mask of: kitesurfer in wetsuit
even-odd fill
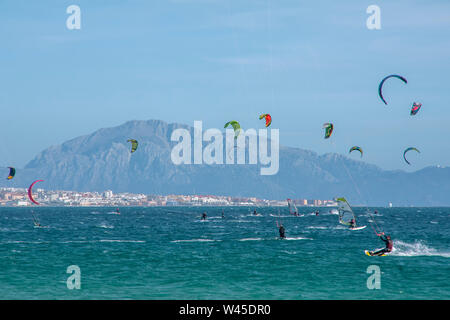
[[[281,239],[285,238],[285,229],[283,225],[281,224],[280,223],[279,230],[280,238],[283,238]]]
[[[393,248],[393,242],[390,236],[384,234],[386,233],[382,232],[379,235],[377,232],[377,236],[379,236],[381,240],[385,243],[386,247],[382,249],[372,253],[372,255],[380,255],[391,252]]]
[[[354,220],[353,218],[350,222],[350,228],[355,228],[356,226],[355,218]]]
[[[319,215],[319,211],[316,211],[315,214],[317,217]]]
[[[202,220],[206,220],[207,216],[206,212],[205,211],[202,215],[202,219],[201,217]]]
[[[256,212],[256,208],[253,213],[253,215],[256,215],[254,216],[258,215],[257,210]]]
[[[224,218],[224,210],[222,210],[222,218]]]

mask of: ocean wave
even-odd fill
[[[19,240],[15,241],[8,241],[0,242],[3,244],[47,244],[51,242],[47,241],[22,241]]]
[[[187,242],[212,242],[221,241],[223,240],[206,239],[187,239],[185,240],[175,240],[171,241],[172,243]]]
[[[284,240],[313,240],[312,238],[302,237],[288,237],[284,238]]]
[[[101,224],[96,227],[102,228],[111,229],[115,228],[113,227],[115,226],[106,223],[101,223]]]
[[[410,257],[417,256],[439,256],[443,257],[450,258],[450,252],[446,251],[447,252],[441,252],[433,248],[429,247],[421,241],[417,241],[413,243],[409,243],[396,240],[398,241],[394,241],[394,246],[392,251],[389,255],[398,256],[406,256]]]
[[[260,241],[265,239],[262,238],[244,238],[242,239],[237,240],[239,241]]]
[[[268,214],[272,217],[281,218],[287,218],[298,217],[302,217],[306,216],[303,214],[298,215],[300,216],[296,216],[292,214],[293,215],[278,215]]]
[[[112,239],[100,239],[102,240],[98,240],[98,242],[104,242],[115,243],[115,242],[122,243],[120,242],[127,243],[144,243],[147,241],[141,240],[128,240]]]

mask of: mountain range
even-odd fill
[[[272,199],[331,199],[338,196],[344,196],[353,204],[385,206],[390,202],[395,206],[450,206],[450,168],[434,166],[410,173],[399,170],[383,170],[379,167],[332,153],[320,155],[312,151],[284,146],[280,146],[279,171],[274,175],[260,175],[260,164],[227,165],[223,164],[205,165],[173,164],[171,160],[172,149],[178,142],[171,141],[172,132],[181,127],[192,133],[194,128],[180,124],[171,124],[157,120],[129,121],[117,127],[100,129],[90,134],[78,137],[42,151],[22,169],[17,169],[16,177],[12,181],[1,180],[0,187],[27,187],[35,179],[44,179],[39,187],[54,190],[98,191],[111,190],[115,192],[125,192],[151,194],[201,194]],[[130,153],[130,138],[139,140],[138,151]]]

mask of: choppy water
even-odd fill
[[[384,246],[370,227],[359,231],[351,231],[337,224],[337,216],[328,213],[329,209],[319,207],[320,215],[308,214],[316,209],[301,208],[302,217],[289,216],[287,209],[263,208],[258,210],[263,216],[252,216],[248,208],[224,208],[225,218],[221,218],[222,208],[121,208],[121,215],[115,215],[112,208],[51,208],[39,207],[32,210],[46,228],[33,228],[30,208],[0,208],[0,299],[450,299],[450,221],[450,208],[377,208],[380,214],[375,221],[394,239],[394,252],[387,257],[369,257],[363,254],[365,249],[374,249]],[[65,282],[69,276],[66,272],[69,265],[78,265],[81,271],[81,290],[69,290]],[[378,265],[381,271],[381,289],[368,290],[367,285],[367,268],[371,265]],[[286,229],[287,240],[278,240],[277,220],[282,222]],[[370,217],[363,213],[364,209],[355,208],[361,224],[367,224]],[[206,221],[199,220],[203,210],[209,215]]]

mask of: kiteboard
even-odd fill
[[[358,227],[350,228],[349,229],[354,231],[357,230],[361,230],[366,228],[366,226],[362,226]]]
[[[365,254],[368,256],[386,256],[385,254],[379,255],[374,255],[373,252],[374,251],[365,250]]]
[[[48,226],[36,225],[34,225],[34,228],[50,228]]]

